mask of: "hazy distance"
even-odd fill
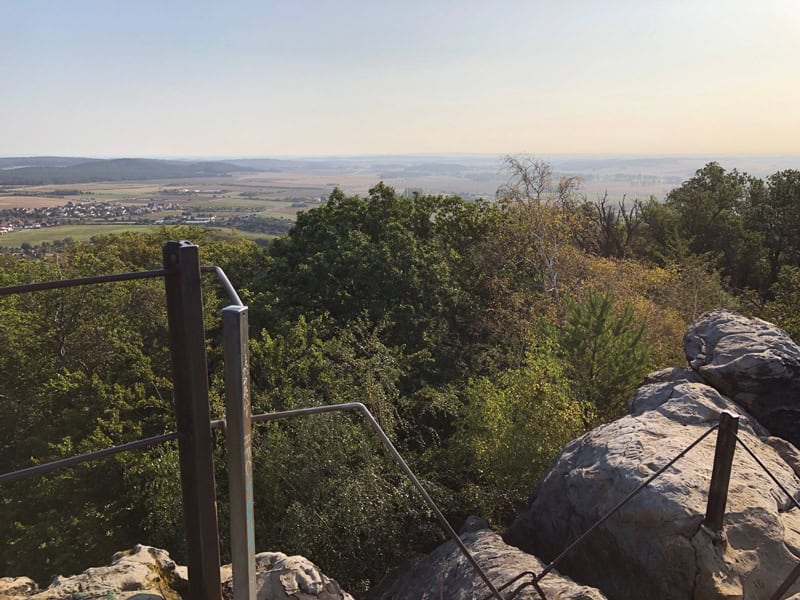
[[[316,198],[326,196],[337,186],[349,194],[365,192],[380,180],[404,193],[456,194],[468,199],[493,198],[499,186],[507,182],[509,174],[504,170],[501,154],[406,154],[402,155],[303,156],[291,157],[178,157],[167,160],[107,159],[72,157],[0,157],[0,189],[19,185],[74,184],[105,181],[164,180],[206,181],[213,187],[225,187],[233,184],[277,190],[284,189],[287,196],[298,191]],[[654,197],[660,199],[708,162],[715,161],[727,169],[736,169],[758,177],[800,166],[800,155],[709,155],[691,156],[544,155],[535,157],[551,163],[555,176],[578,176],[581,182],[579,190],[590,199],[607,193],[612,200]]]

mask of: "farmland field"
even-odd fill
[[[155,230],[158,226],[148,225],[116,224],[103,224],[99,223],[87,225],[65,225],[35,229],[20,230],[5,234],[0,236],[0,247],[11,248],[19,248],[25,243],[35,246],[46,242],[50,243],[61,240],[70,239],[77,241],[88,240],[97,235],[116,234],[131,231],[145,232]],[[228,237],[237,237],[259,241],[269,240],[276,236],[264,233],[243,231],[231,228],[215,227],[209,229],[213,234]]]
[[[84,240],[96,235],[141,230],[160,225],[209,220],[214,232],[223,235],[235,235],[263,242],[286,230],[298,211],[317,205],[325,191],[307,185],[294,186],[283,183],[244,181],[239,176],[181,180],[160,180],[82,183],[59,185],[17,186],[0,188],[0,225],[10,224],[18,229],[0,236],[0,247],[15,248],[25,243],[33,245],[65,239]],[[114,207],[126,207],[128,212],[113,214],[105,211]],[[23,228],[37,224],[39,228]],[[102,209],[92,212],[97,205]]]
[[[93,224],[89,225],[66,225],[33,229],[26,229],[14,231],[0,236],[0,246],[9,247],[18,247],[25,243],[32,245],[70,238],[74,240],[87,240],[96,235],[121,233],[127,231],[142,231],[153,230],[152,226],[135,225],[127,224]]]

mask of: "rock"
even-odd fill
[[[352,596],[342,590],[338,583],[323,574],[318,567],[302,556],[288,556],[279,552],[264,552],[256,555],[256,574],[257,600],[353,600]],[[228,600],[232,599],[232,574],[229,565],[223,568],[222,582],[223,586],[223,597]]]
[[[14,598],[22,596],[27,596],[39,590],[37,584],[31,579],[27,577],[0,577],[0,600],[8,598]]]
[[[405,565],[392,577],[370,592],[370,600],[480,600],[489,597],[490,592],[483,581],[455,544],[450,540],[438,548],[427,557]],[[540,572],[543,568],[543,563],[535,557],[505,544],[499,535],[486,528],[477,528],[482,520],[472,517],[467,527],[462,528],[461,538],[497,588],[526,571]],[[598,600],[606,598],[598,590],[580,585],[556,573],[550,573],[539,583],[549,600]],[[519,600],[540,600],[533,587],[527,586],[515,598]],[[524,576],[505,590],[506,594],[532,579]]]
[[[800,348],[794,343],[786,332],[767,322],[742,316],[731,312],[719,310],[703,314],[686,333],[684,341],[687,359],[692,367],[706,382],[749,412],[773,435],[786,439],[796,446],[800,446]]]
[[[650,598],[685,600],[726,599],[762,600],[769,597],[800,559],[800,511],[745,452],[736,448],[722,539],[701,528],[706,508],[716,437],[713,433],[648,486],[594,532],[558,566],[560,571],[583,583],[594,585],[614,600]],[[649,379],[631,401],[631,415],[597,428],[567,445],[533,492],[529,506],[505,534],[506,541],[550,561],[634,489],[693,442],[716,421],[722,409],[741,413],[739,435],[795,498],[800,494],[800,481],[793,468],[772,445],[762,441],[763,429],[747,414],[713,388],[698,382],[689,370],[674,370]],[[800,592],[798,583],[789,592]]]
[[[46,589],[20,595],[32,600],[124,600],[130,598],[137,600],[181,600],[179,595],[172,586],[175,579],[175,564],[166,551],[147,546],[137,545],[132,550],[115,554],[109,566],[91,568],[78,575],[70,577],[57,576]]]
[[[48,588],[40,591],[34,582],[26,577],[0,579],[0,600],[181,600],[181,593],[188,592],[188,573],[186,567],[177,566],[166,551],[147,546],[137,545],[132,550],[115,554],[109,566],[91,568],[74,577],[56,577]],[[288,556],[274,551],[256,554],[257,600],[354,600],[351,596],[342,590],[337,582],[327,577],[311,562],[300,556]],[[220,572],[223,596],[227,600],[232,600],[232,570],[230,565],[224,565]]]

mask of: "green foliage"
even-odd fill
[[[776,324],[787,331],[794,341],[800,342],[800,268],[791,266],[784,266],[780,271],[778,278],[771,291],[774,296],[773,300],[767,303],[764,313],[763,318]]]
[[[348,197],[336,190],[325,205],[298,215],[297,223],[288,236],[277,240],[269,247],[260,300],[268,309],[262,322],[257,312],[253,321],[278,333],[301,315],[311,318],[327,314],[335,327],[343,328],[360,318],[380,327],[382,341],[389,347],[401,347],[410,357],[418,353],[420,361],[414,374],[403,382],[405,390],[418,389],[428,383],[441,383],[461,374],[471,357],[465,350],[471,306],[462,289],[455,266],[474,232],[481,230],[480,220],[491,218],[491,212],[454,198],[428,196],[398,197],[392,189],[380,184],[370,190],[368,198]]]
[[[582,407],[575,399],[561,359],[552,343],[546,342],[529,351],[520,367],[470,381],[465,390],[467,404],[454,442],[458,451],[455,458],[473,470],[467,480],[472,483],[469,490],[480,513],[499,526],[510,522],[549,463],[567,442],[583,432]]]
[[[627,304],[618,315],[614,313],[614,298],[608,293],[600,293],[589,290],[584,300],[568,300],[568,314],[560,338],[560,344],[568,365],[567,371],[574,384],[574,393],[584,408],[584,420],[587,427],[598,422],[607,422],[623,415],[627,400],[650,366],[647,346],[643,339],[644,327],[636,324],[632,308]]]
[[[624,259],[630,256],[639,240],[644,226],[642,215],[643,203],[637,199],[627,204],[624,197],[616,206],[610,205],[607,193],[595,201],[586,201],[581,206],[589,224],[581,242],[581,246],[588,251],[599,256]]]
[[[758,233],[763,241],[763,251],[768,267],[763,269],[763,278],[767,287],[775,283],[782,266],[789,264],[800,265],[800,243],[797,232],[800,227],[800,170],[786,170],[771,175],[767,181],[767,190],[761,189],[759,194],[755,196],[748,214],[748,222],[754,231]]]
[[[421,546],[428,546],[442,539],[438,528],[396,465],[388,459],[376,435],[365,425],[359,415],[341,413],[260,425],[255,437],[256,536],[259,548],[278,548],[312,557],[325,571],[333,573],[351,590],[362,592],[367,584],[381,578],[390,569]],[[310,323],[301,317],[285,334],[272,337],[265,333],[252,344],[254,410],[260,412],[356,401],[364,402],[390,437],[396,437],[398,426],[398,380],[401,373],[397,353],[383,346],[376,333],[359,324],[326,340],[319,333],[320,320]]]
[[[0,472],[6,472],[171,431],[175,429],[163,285],[158,279],[47,291],[7,297],[0,300],[0,414],[6,433],[0,440]],[[44,583],[57,573],[71,573],[106,561],[114,552],[137,543],[157,543],[170,548],[177,560],[184,560],[179,480],[174,448],[166,447],[123,455],[10,485],[4,492],[0,522],[0,561],[10,573],[24,573]],[[161,241],[185,235],[183,230],[167,229],[149,235],[100,236],[91,241],[68,245],[63,254],[43,261],[4,257],[0,278],[1,285],[158,268],[161,262]],[[250,259],[260,253],[248,242],[225,243],[203,238],[203,261],[243,272]],[[213,343],[221,299],[216,285],[206,291],[206,316],[212,339],[209,355],[214,370],[219,354]]]

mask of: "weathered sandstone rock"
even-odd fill
[[[744,408],[774,435],[800,446],[800,349],[783,330],[762,320],[747,318],[731,312],[719,310],[703,314],[685,334],[686,357],[691,366],[707,383]]]
[[[481,578],[453,542],[449,541],[442,545],[427,557],[406,565],[388,581],[384,582],[370,594],[371,600],[462,600],[482,599],[489,596],[489,591]],[[526,571],[540,572],[544,565],[535,557],[505,544],[499,535],[490,530],[486,522],[471,516],[467,527],[460,532],[462,539],[497,587]],[[579,585],[555,572],[544,577],[540,584],[549,600],[599,600],[607,598],[594,588]],[[533,587],[525,587],[515,598],[522,600],[540,599]],[[525,577],[508,587],[503,593],[507,594],[532,578]]]
[[[26,577],[0,579],[0,600],[182,600],[179,591],[188,591],[187,569],[174,563],[166,551],[146,546],[138,545],[129,551],[117,553],[109,566],[91,568],[73,577],[56,577],[48,588],[40,591],[34,582]],[[305,558],[274,552],[256,554],[257,600],[353,600],[335,581],[322,574],[318,568]],[[223,598],[232,599],[232,573],[230,564],[221,568]]]
[[[26,596],[31,594],[38,590],[38,587],[34,581],[27,577],[0,577],[0,600],[8,598],[14,598],[22,596]]]
[[[78,575],[70,577],[57,576],[46,589],[40,590],[29,578],[17,578],[18,583],[28,581],[29,585],[17,586],[15,590],[0,591],[0,597],[33,600],[124,600],[130,598],[137,600],[180,600],[180,596],[171,585],[177,582],[176,566],[166,551],[146,546],[138,545],[131,550],[115,554],[109,566],[91,568]]]
[[[279,552],[264,552],[256,555],[256,572],[257,600],[353,600],[352,596],[342,590],[338,583],[323,574],[318,567],[302,556],[288,556]],[[222,569],[223,598],[232,599],[232,574],[229,566]]]
[[[559,565],[559,570],[580,582],[596,586],[610,598],[635,600],[646,598],[691,600],[724,599],[762,600],[767,599],[800,559],[800,511],[741,448],[736,450],[722,540],[702,528],[712,467],[716,434],[712,434],[636,496]],[[798,451],[785,442],[777,442],[782,452],[760,438],[766,432],[738,406],[699,380],[690,369],[675,369],[657,373],[636,391],[629,416],[597,428],[572,442],[562,452],[533,492],[528,508],[504,535],[510,543],[550,560],[640,484],[717,422],[722,409],[741,413],[740,436],[791,493],[800,498],[800,482],[794,468],[782,458]],[[800,592],[798,583],[789,592]]]

